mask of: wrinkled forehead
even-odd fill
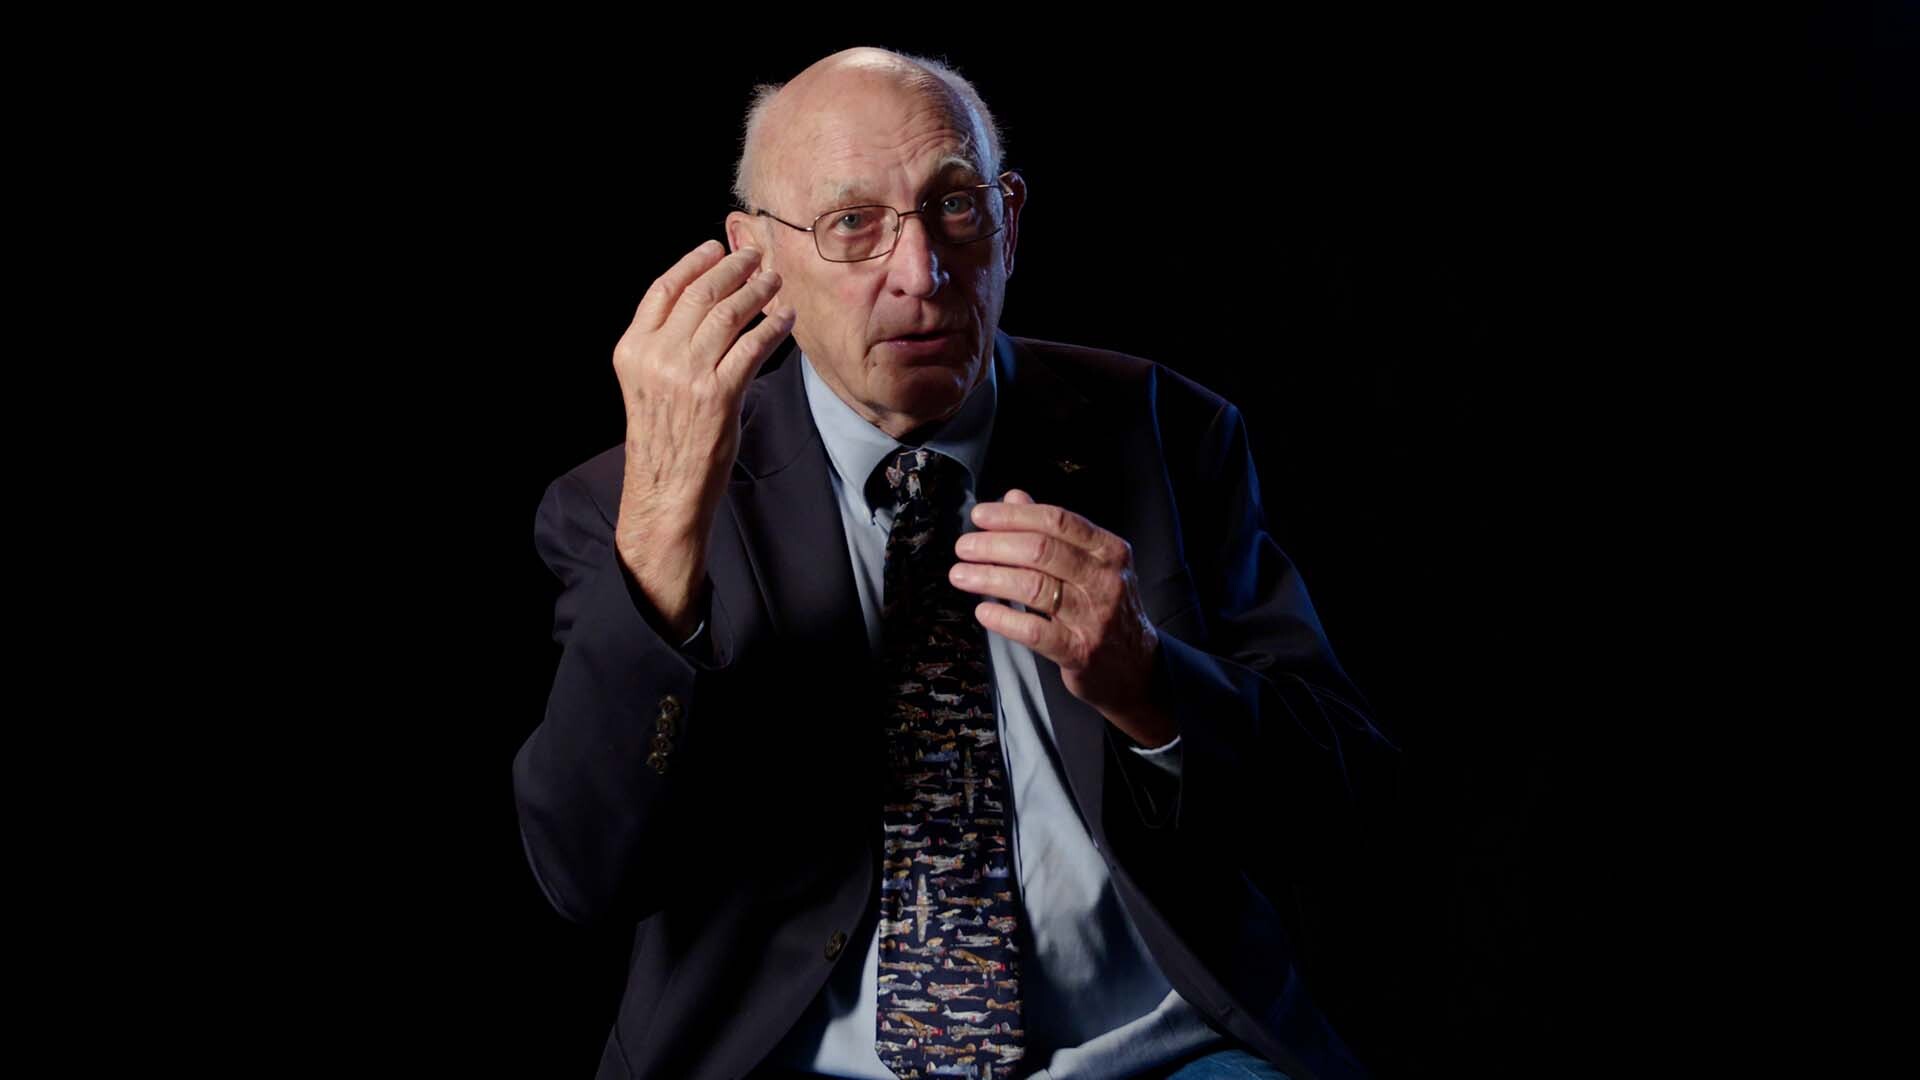
[[[818,177],[810,187],[806,201],[809,206],[828,209],[863,204],[891,205],[897,201],[891,171],[886,178],[865,177],[844,169],[836,169]],[[928,161],[910,166],[907,171],[907,182],[911,187],[911,201],[915,203],[957,188],[985,182],[973,156],[957,149],[942,153]]]
[[[894,204],[900,197],[903,183],[916,202],[951,187],[985,182],[985,136],[978,118],[950,93],[903,88],[896,85],[865,86],[839,95],[823,107],[810,110],[784,134],[778,182],[800,205],[816,212],[862,203]]]

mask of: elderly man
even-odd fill
[[[726,241],[695,248],[650,286],[613,357],[629,420],[625,442],[555,480],[537,512],[536,543],[563,585],[554,630],[563,650],[545,718],[516,757],[514,779],[527,855],[544,893],[565,918],[637,926],[628,982],[599,1075],[724,1080],[752,1077],[1346,1077],[1362,1073],[1311,1001],[1288,912],[1350,808],[1347,771],[1383,744],[1330,651],[1297,574],[1267,531],[1240,413],[1212,392],[1148,360],[1004,335],[998,327],[1028,187],[1001,166],[996,124],[972,87],[942,64],[859,48],[822,59],[783,87],[764,88],[750,112]]]

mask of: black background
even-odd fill
[[[721,235],[741,117],[753,83],[786,79],[826,52],[860,43],[943,56],[974,80],[1001,120],[1007,161],[1031,187],[1003,329],[1152,357],[1226,395],[1247,416],[1272,529],[1303,574],[1337,653],[1406,752],[1399,799],[1378,821],[1355,867],[1372,892],[1334,1019],[1382,1076],[1568,1072],[1634,1045],[1619,1026],[1667,993],[1643,962],[1650,947],[1629,914],[1670,889],[1663,875],[1622,870],[1635,856],[1627,825],[1645,813],[1643,781],[1617,770],[1618,745],[1663,746],[1661,624],[1662,591],[1636,559],[1682,539],[1666,509],[1689,496],[1639,482],[1671,449],[1653,425],[1710,366],[1698,327],[1669,321],[1672,288],[1730,204],[1703,199],[1724,95],[1691,96],[1698,58],[1656,25],[1624,28],[1582,18],[1379,14],[1178,26],[1090,15],[1043,34],[1004,9],[963,9],[949,20],[852,15],[852,32],[806,32],[838,16],[814,11],[705,28],[468,23],[363,39],[317,73],[287,125],[327,136],[281,157],[329,195],[315,231],[288,230],[315,254],[325,378],[356,406],[312,421],[339,443],[339,514],[314,524],[356,568],[329,666],[358,677],[333,722],[356,771],[325,794],[324,862],[287,884],[327,913],[302,927],[325,1042],[377,1036],[406,1060],[519,1075],[586,1075],[596,1061],[621,990],[627,941],[565,924],[544,903],[519,850],[509,772],[512,755],[539,720],[557,651],[548,631],[556,585],[531,548],[532,511],[550,480],[623,436],[610,352],[648,283],[690,247]],[[1871,136],[1886,62],[1856,78],[1832,60],[1793,71]]]

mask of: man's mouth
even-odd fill
[[[945,362],[951,359],[960,337],[959,332],[950,330],[900,335],[883,340],[880,346],[894,356],[908,360],[938,360]]]

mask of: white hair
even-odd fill
[[[951,94],[976,120],[985,140],[985,147],[978,146],[972,123],[963,136],[963,153],[973,158],[968,164],[979,169],[983,177],[990,179],[999,175],[1002,170],[1001,134],[995,119],[973,84],[945,62],[931,58],[882,50],[902,61],[920,69],[922,73],[906,76],[906,82],[917,89],[942,89]],[[752,210],[761,208],[755,194],[759,179],[757,155],[762,142],[761,130],[775,98],[785,83],[760,84],[754,88],[745,118],[733,186],[733,196],[739,206]]]

